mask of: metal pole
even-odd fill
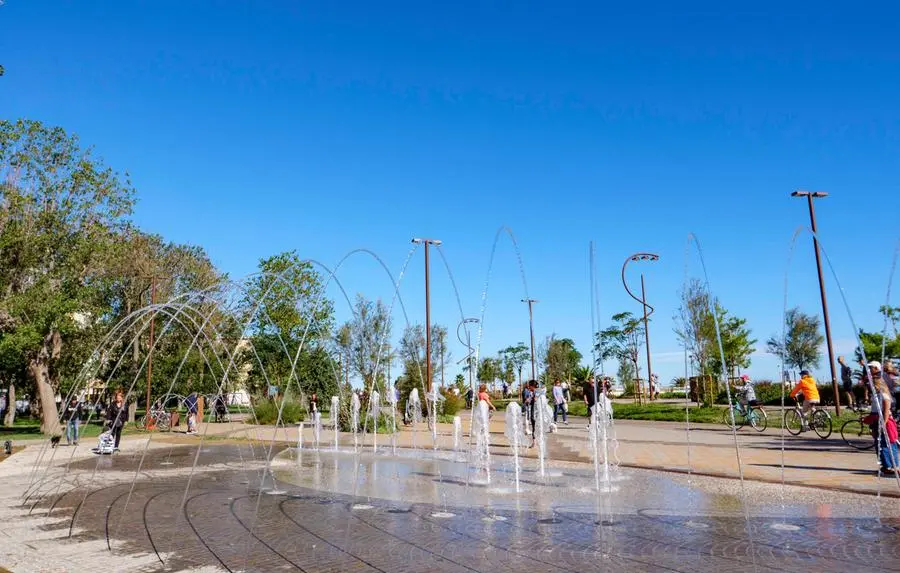
[[[807,197],[812,230],[818,276],[826,337],[826,339],[835,405],[835,414],[840,417],[840,396],[838,388],[829,316],[826,293],[823,276],[819,246],[817,236],[817,228],[813,200],[815,194],[808,194]]]
[[[432,390],[432,372],[431,349],[430,311],[429,265],[429,241],[426,240],[424,248],[425,250],[425,288],[426,310],[426,360],[427,392],[430,394]]]
[[[653,390],[651,360],[650,346],[649,337],[648,316],[646,300],[644,276],[642,272],[641,279],[643,310],[644,314],[643,318],[645,331],[646,352],[648,372],[648,388],[651,392],[649,397],[652,402],[653,398]]]
[[[152,353],[155,341],[155,334],[154,330],[155,318],[154,314],[151,314],[151,320],[149,328],[149,342],[147,362],[146,400],[145,405],[145,419],[148,426],[151,424],[151,391],[152,369]],[[155,304],[156,282],[156,278],[152,276],[151,283],[150,302],[151,306]]]
[[[531,380],[537,380],[536,371],[535,348],[533,321],[533,304],[539,301],[532,299],[526,299],[524,302],[528,303],[529,313],[530,333],[531,355],[531,367],[532,375]]]

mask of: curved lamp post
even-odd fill
[[[466,346],[468,350],[468,354],[464,358],[456,363],[468,362],[469,368],[469,387],[472,391],[474,397],[473,374],[473,369],[477,367],[477,365],[473,365],[471,359],[474,354],[474,350],[471,344],[471,336],[468,328],[466,328],[466,340],[463,340],[460,333],[460,329],[466,324],[475,324],[481,321],[477,318],[465,318],[458,324],[457,331],[457,336],[460,343]]]
[[[646,297],[644,276],[641,272],[641,297],[639,298],[632,292],[628,286],[625,275],[627,266],[631,261],[649,261],[654,262],[659,260],[659,256],[651,253],[637,253],[628,257],[624,262],[621,273],[623,285],[626,291],[633,299],[642,304],[643,310],[643,320],[644,324],[647,362],[648,386],[651,384],[652,371],[649,336],[648,319],[650,315],[654,312],[654,308],[646,303]],[[642,403],[642,390],[639,390],[638,395],[639,403]]]

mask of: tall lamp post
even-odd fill
[[[828,193],[822,192],[794,191],[790,196],[795,197],[803,197],[807,199],[813,239],[823,313],[830,370],[835,401],[835,414],[840,417],[840,395],[838,389],[828,307],[821,262],[820,250],[817,235],[817,229],[813,199],[827,197]]]
[[[411,243],[420,244],[424,244],[425,260],[425,288],[426,310],[426,323],[425,327],[426,337],[426,392],[430,394],[432,391],[432,372],[431,349],[430,310],[429,264],[429,246],[432,245],[438,246],[442,244],[442,240],[423,238],[413,238]]]
[[[629,262],[636,261],[658,261],[660,256],[650,253],[637,253],[627,258],[624,263],[622,269],[622,279],[623,285],[626,291],[633,299],[642,304],[643,310],[643,318],[645,333],[648,384],[651,384],[652,371],[648,322],[649,316],[654,312],[654,308],[646,303],[646,299],[645,284],[643,271],[641,274],[641,298],[638,298],[629,288],[626,279],[626,269]],[[642,390],[639,390],[639,403],[642,403]]]
[[[475,396],[473,380],[473,370],[478,367],[472,363],[472,359],[474,352],[474,350],[471,345],[471,337],[468,328],[466,330],[466,340],[463,340],[460,333],[460,328],[462,328],[464,324],[475,324],[480,322],[478,318],[465,318],[458,324],[457,331],[457,336],[460,343],[466,346],[468,350],[467,356],[456,363],[468,362],[469,387]]]
[[[531,369],[532,373],[531,380],[537,380],[536,373],[535,350],[535,345],[533,323],[533,305],[539,301],[535,299],[522,299],[521,302],[528,304],[529,313],[530,333],[531,359]]]

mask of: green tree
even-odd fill
[[[259,273],[251,278],[240,306],[241,322],[248,322],[249,340],[251,346],[241,359],[248,365],[247,382],[248,389],[257,394],[264,394],[267,383],[277,386],[285,393],[296,382],[300,397],[316,392],[322,397],[337,393],[338,369],[324,348],[329,339],[333,323],[333,304],[323,293],[324,281],[310,263],[301,260],[295,250],[259,260]]]
[[[492,391],[494,390],[495,381],[501,375],[501,369],[496,358],[486,357],[480,360],[477,371],[476,377],[480,383],[490,386]]]
[[[586,382],[590,378],[596,376],[595,369],[589,366],[579,366],[574,370],[572,375],[575,382],[580,383]]]
[[[613,325],[595,334],[595,351],[602,360],[615,359],[619,364],[620,381],[626,386],[634,380],[621,378],[626,374],[634,378],[639,377],[638,359],[640,348],[644,341],[644,330],[642,320],[634,316],[629,312],[621,312],[612,316]],[[634,369],[623,368],[623,361],[629,362]]]
[[[461,394],[464,394],[468,386],[464,375],[460,373],[455,376],[454,383],[455,387],[459,390]]]
[[[2,335],[0,354],[10,355],[12,348],[19,352],[23,363],[5,372],[4,377],[9,381],[24,369],[39,398],[35,405],[40,410],[43,430],[51,434],[59,434],[55,399],[60,380],[58,366],[68,344],[80,335],[76,320],[79,315],[97,315],[105,309],[93,308],[103,256],[131,212],[133,191],[129,182],[93,156],[91,150],[82,148],[77,138],[58,128],[47,127],[37,121],[21,120],[14,122],[3,120],[0,124],[0,176],[2,195],[0,213],[0,307],[11,320]]]
[[[674,318],[676,325],[675,332],[682,344],[688,351],[690,359],[696,371],[702,375],[710,374],[716,372],[711,361],[718,353],[714,319],[710,310],[713,302],[704,284],[697,279],[692,279],[681,293],[681,303]]]
[[[440,374],[440,385],[443,389],[445,385],[444,373],[445,365],[451,358],[452,354],[447,346],[448,328],[442,325],[436,324],[431,326],[433,377],[439,370]]]
[[[364,386],[368,391],[376,381],[380,382],[376,387],[383,396],[384,376],[377,376],[381,368],[386,368],[391,352],[389,341],[392,327],[392,318],[386,306],[380,299],[373,302],[358,293],[354,307],[354,316],[350,323],[351,343],[351,367],[362,379]]]
[[[691,360],[698,373],[718,377],[722,374],[722,356],[724,352],[725,370],[733,375],[737,368],[749,368],[757,340],[752,338],[746,319],[732,316],[717,299],[710,296],[705,287],[699,280],[693,279],[682,293],[681,305],[675,316],[676,327],[675,332],[682,344],[688,349]],[[716,327],[717,319],[722,342],[722,352],[720,352]],[[711,308],[715,309],[715,317],[711,311]]]
[[[784,339],[774,334],[767,342],[767,347],[770,353],[782,356],[785,365],[802,370],[818,366],[822,357],[821,346],[825,338],[820,331],[820,320],[818,316],[805,314],[796,307],[788,310],[785,316],[785,332]]]
[[[581,361],[582,355],[575,347],[574,341],[569,338],[557,338],[553,334],[544,342],[543,351],[544,375],[548,383],[552,383],[555,379],[569,380]]]
[[[519,342],[515,345],[503,349],[499,353],[505,365],[509,369],[514,369],[516,373],[520,387],[522,383],[522,372],[524,367],[531,359],[530,348],[523,342]]]

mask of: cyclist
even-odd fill
[[[750,407],[757,407],[765,415],[765,410],[756,396],[753,383],[749,375],[744,374],[740,378],[741,383],[735,385],[735,389],[738,394],[740,409],[744,415],[748,414]]]
[[[820,404],[820,398],[816,381],[811,375],[808,370],[802,370],[800,373],[801,378],[797,384],[790,393],[790,397],[796,400],[797,394],[802,394],[802,430],[808,430],[807,414],[816,406]]]

